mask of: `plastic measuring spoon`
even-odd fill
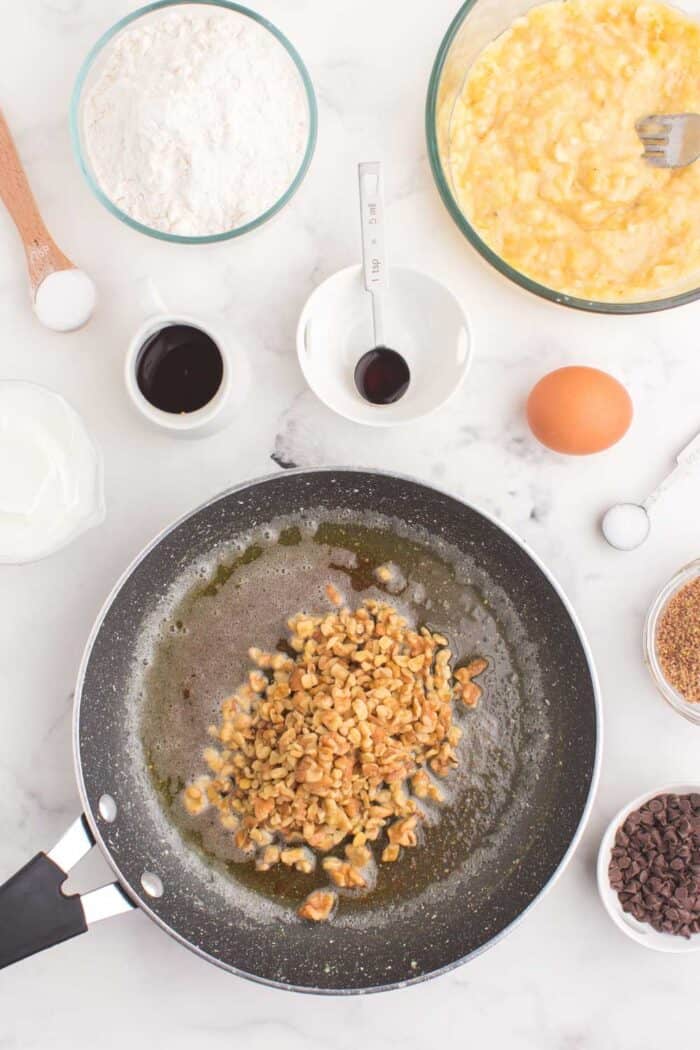
[[[609,509],[602,520],[602,529],[604,537],[610,545],[619,550],[629,551],[637,548],[645,542],[651,530],[651,510],[659,500],[674,483],[700,462],[700,433],[678,454],[675,468],[642,504],[625,503],[619,504]]]

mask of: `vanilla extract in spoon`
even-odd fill
[[[364,163],[359,166],[359,174],[364,275],[365,287],[372,297],[374,347],[362,356],[355,369],[354,379],[357,390],[365,400],[375,405],[389,405],[398,402],[406,393],[410,385],[411,377],[409,366],[400,353],[384,345],[384,294],[388,287],[388,271],[386,262],[383,214],[383,196],[380,163]]]
[[[410,384],[410,370],[404,358],[395,351],[385,347],[378,347],[364,354],[355,368],[355,383],[358,390],[367,401],[376,405],[386,405],[395,403],[403,397]]]

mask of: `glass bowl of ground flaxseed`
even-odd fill
[[[653,602],[646,620],[644,635],[645,658],[654,682],[664,699],[680,714],[694,724],[700,726],[700,558],[680,570],[664,587]]]

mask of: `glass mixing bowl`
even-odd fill
[[[452,113],[470,67],[483,49],[510,26],[516,18],[523,16],[532,8],[542,4],[544,0],[467,0],[450,26],[438,52],[429,86],[426,113],[426,124],[429,158],[438,189],[449,212],[464,236],[495,269],[520,286],[547,300],[581,310],[620,315],[652,312],[682,305],[700,298],[700,287],[683,287],[654,299],[643,301],[609,302],[576,298],[539,283],[509,265],[483,241],[461,209],[452,188],[449,172],[449,129]],[[697,0],[690,0],[689,7],[698,6]]]
[[[104,33],[90,51],[81,68],[73,92],[70,110],[71,137],[76,158],[90,189],[100,202],[115,216],[133,229],[160,240],[185,244],[207,244],[239,237],[262,225],[285,207],[299,188],[307,173],[315,150],[318,130],[318,109],[313,85],[305,65],[299,54],[288,39],[268,20],[249,9],[227,0],[158,0],[127,15]],[[205,236],[184,236],[154,229],[135,220],[114,204],[102,190],[93,172],[85,142],[82,115],[83,100],[98,73],[107,49],[118,35],[137,20],[151,17],[162,9],[192,3],[209,5],[234,11],[253,20],[270,32],[286,50],[297,69],[304,88],[308,104],[308,141],[301,165],[289,188],[273,206],[250,222],[227,231]]]
[[[688,701],[666,678],[657,653],[656,640],[659,622],[671,599],[685,586],[700,577],[700,558],[680,570],[657,595],[649,611],[644,628],[644,658],[656,687],[668,704],[682,716],[695,725],[700,726],[700,703]]]

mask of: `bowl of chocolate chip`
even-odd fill
[[[700,950],[700,785],[673,785],[644,795],[624,807],[610,824],[602,840],[597,864],[597,878],[600,895],[607,912],[619,929],[636,942],[654,950],[669,953],[686,953]]]

